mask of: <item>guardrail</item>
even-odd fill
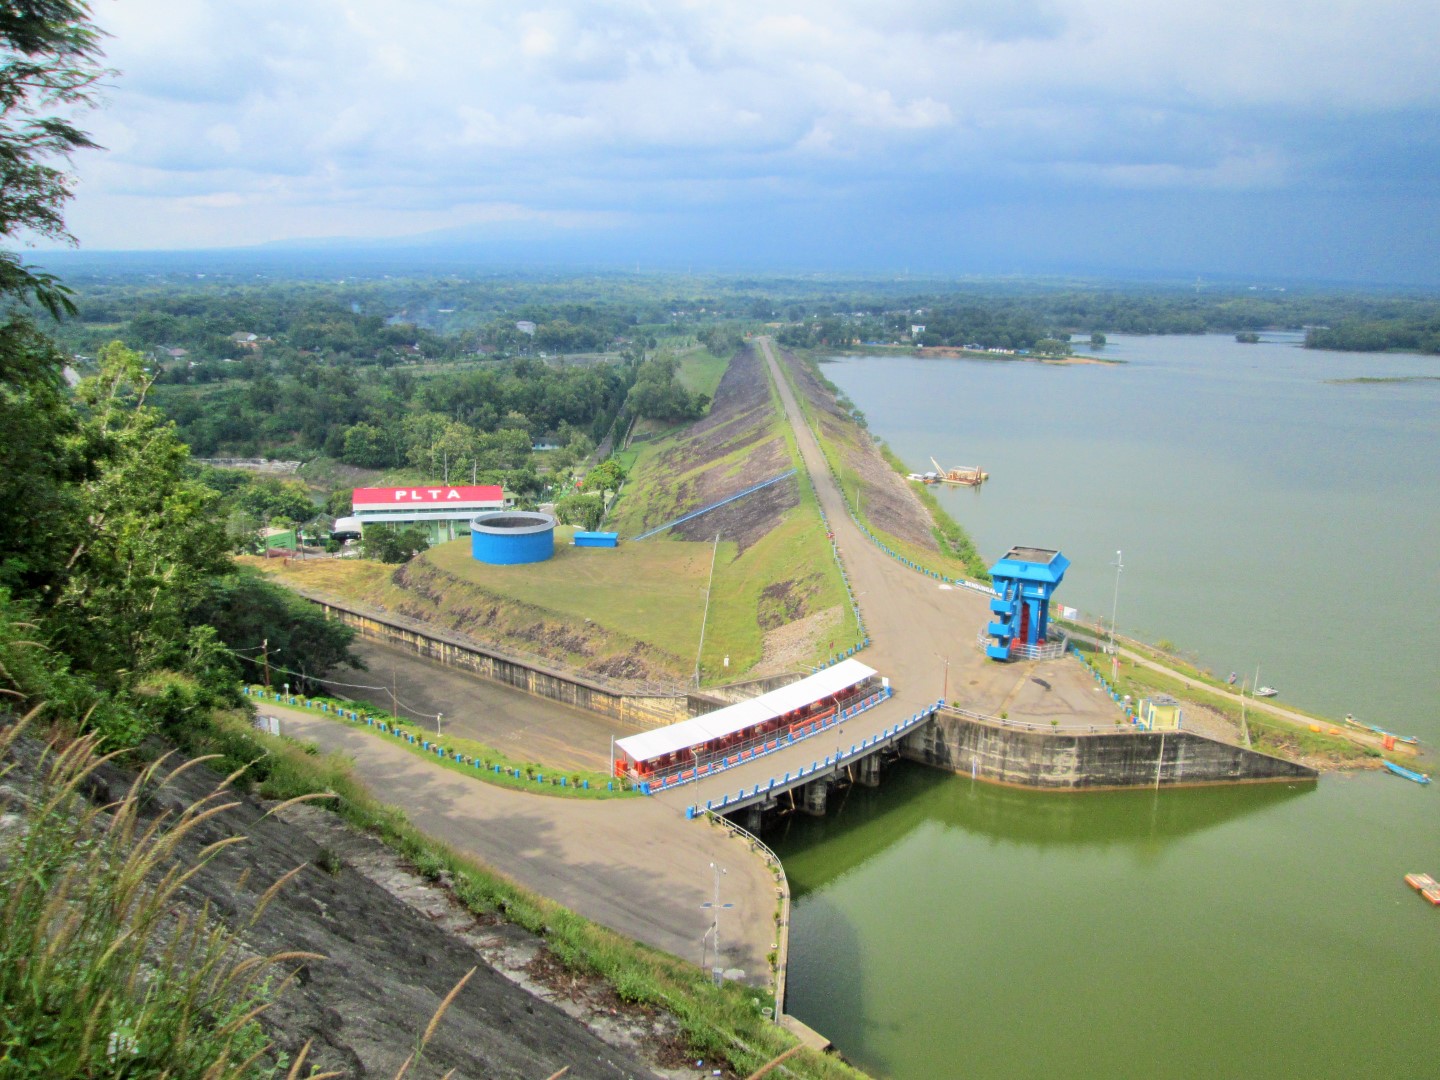
[[[391,736],[438,758],[472,768],[479,772],[505,776],[509,780],[532,783],[539,787],[557,787],[591,791],[590,779],[581,777],[572,783],[573,770],[568,773],[558,767],[550,771],[550,779],[546,780],[546,770],[532,767],[520,768],[506,762],[485,761],[443,745],[443,736],[436,736],[433,742],[425,733],[408,730],[406,721],[387,713],[374,714],[363,709],[348,709],[343,703],[246,685],[240,688],[243,695],[263,701],[270,700],[293,708],[316,712],[370,728],[377,733]],[[627,790],[623,783],[610,778],[605,785],[605,791]]]
[[[733,796],[726,792],[719,801],[708,799],[703,807],[693,805],[686,808],[686,818],[693,818],[707,812],[724,811],[728,808],[739,808],[743,804],[774,791],[778,784],[781,792],[803,780],[822,772],[829,773],[848,761],[868,754],[883,745],[887,745],[929,719],[945,705],[942,701],[937,701],[908,718],[851,746],[848,751],[841,750],[793,773],[787,771],[782,778],[770,777],[767,782],[759,783],[748,789],[743,787]]]
[[[932,570],[909,559],[887,545],[862,522],[846,491],[844,484],[835,465],[827,452],[821,436],[802,406],[802,418],[810,432],[833,479],[841,500],[853,522],[860,531],[886,554],[908,568],[953,587],[962,588],[989,596],[995,595],[993,589],[989,586],[962,578],[953,578]]]
[[[782,863],[778,856],[755,835],[721,815],[706,810],[707,816],[750,845],[777,874],[780,909],[777,919],[777,939],[775,944],[774,981],[774,1008],[772,1019],[778,1024],[784,1011],[783,1007],[788,963],[788,947],[791,900],[787,877]]]
[[[1062,658],[1067,652],[1071,651],[1068,637],[1062,633],[1061,640],[1034,645],[1013,645],[1010,650],[1011,658],[1030,660],[1048,660]],[[992,636],[983,629],[977,635],[976,644],[983,649],[992,643]]]
[[[973,720],[1019,730],[1059,734],[1115,734],[1115,727],[1106,727],[1099,725],[1069,726],[1061,728],[1051,724],[1042,724],[985,714],[946,704],[939,711],[964,717]]]
[[[811,669],[813,673],[853,656],[870,645],[870,639],[866,630],[863,615],[850,582],[849,576],[835,540],[828,516],[815,491],[813,480],[807,470],[805,480],[815,497],[816,507],[826,530],[835,563],[840,574],[845,591],[855,619],[860,640],[843,651],[839,651]]]

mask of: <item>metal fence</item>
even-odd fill
[[[723,816],[707,810],[706,815],[713,822],[718,823],[734,835],[748,843],[776,873],[779,908],[777,919],[777,937],[775,945],[774,980],[774,1009],[772,1019],[778,1023],[783,1013],[788,957],[788,947],[791,897],[786,874],[782,862],[776,854],[756,836]]]
[[[1010,649],[1010,658],[1028,660],[1049,660],[1062,658],[1069,649],[1069,638],[1062,634],[1059,640],[1047,642],[1037,645],[1013,644]],[[991,636],[983,630],[977,634],[976,644],[983,650],[991,643]]]

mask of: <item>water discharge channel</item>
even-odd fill
[[[767,839],[784,860],[795,898],[788,1007],[864,1067],[890,1077],[1434,1075],[1434,1003],[1440,999],[1440,916],[1400,883],[1407,870],[1440,871],[1440,792],[1370,773],[1324,777],[1319,785],[1068,795],[1009,791],[901,763],[877,791],[854,787],[822,819],[793,818]],[[903,357],[845,358],[825,371],[868,415],[871,426],[910,466],[980,464],[993,475],[986,487],[940,495],[989,557],[1018,542],[1060,547],[1074,562],[1059,601],[1109,615],[1116,548],[1125,550],[1119,597],[1120,627],[1175,642],[1218,670],[1254,668],[1299,706],[1356,715],[1440,745],[1434,613],[1440,598],[1433,539],[1440,533],[1440,381],[1340,383],[1330,380],[1440,374],[1436,358],[1305,352],[1289,338],[1249,347],[1217,338],[1114,338],[1105,352],[1125,365],[1064,367]]]

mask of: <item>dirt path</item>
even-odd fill
[[[758,856],[724,830],[684,818],[682,812],[656,799],[639,798],[609,801],[552,798],[496,787],[432,764],[374,734],[305,712],[267,704],[264,711],[280,717],[282,732],[351,758],[358,778],[379,798],[402,808],[415,827],[475,857],[516,882],[626,936],[698,964],[710,917],[700,906],[713,897],[712,862],[725,869],[721,901],[735,905],[720,925],[725,967],[744,972],[734,977],[755,985],[768,985],[767,954],[775,942],[776,891],[774,877]]]

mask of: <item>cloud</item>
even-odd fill
[[[1434,136],[1420,136],[1418,152],[1396,130],[1437,131],[1440,82],[1433,73],[1440,23],[1419,0],[1220,0],[1177,7],[1146,0],[778,0],[599,0],[477,5],[469,0],[189,0],[128,0],[96,7],[119,78],[88,124],[110,152],[76,159],[82,188],[72,218],[83,241],[96,246],[160,246],[396,231],[443,221],[484,224],[499,206],[555,229],[592,230],[722,206],[831,205],[853,213],[861,199],[884,197],[918,221],[933,210],[936,190],[982,199],[1020,191],[1057,202],[1082,191],[1268,193],[1314,189],[1410,190],[1433,182]]]

